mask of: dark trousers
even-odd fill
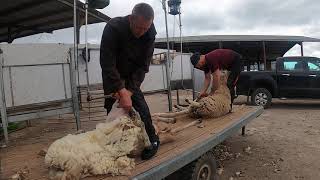
[[[139,114],[141,118],[144,123],[146,132],[147,132],[149,139],[152,142],[159,140],[157,135],[155,134],[155,130],[153,125],[152,122],[151,115],[149,109],[149,108],[146,102],[143,93],[142,94],[141,90],[136,90],[133,94],[131,98],[133,107]],[[114,99],[108,98],[106,99],[105,100],[105,106],[103,106],[107,109],[107,113],[109,113],[111,111],[112,107],[116,100]]]
[[[241,71],[241,66],[240,57],[242,56],[238,55],[240,56],[236,56],[235,59],[232,64],[230,70],[230,74],[227,81],[227,85],[229,89],[231,97],[231,103],[230,105],[232,109],[232,105],[235,98],[235,87],[237,83],[239,76],[239,75]]]

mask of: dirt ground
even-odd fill
[[[296,179],[303,180],[316,180],[320,178],[320,101],[312,100],[275,100],[270,109],[266,109],[262,115],[251,122],[246,129],[246,136],[241,136],[240,133],[235,134],[222,143],[220,155],[217,159],[221,180],[229,180],[233,179],[248,180],[261,180],[259,179],[286,180]],[[15,132],[10,134],[10,143],[8,147],[0,148],[0,171],[1,169],[0,179],[8,179],[18,171],[25,175],[27,179],[47,179],[47,170],[43,167],[44,157],[38,154],[41,149],[45,149],[56,139],[64,136],[68,133],[75,132],[76,127],[71,115],[65,115],[58,117],[54,117],[33,121],[32,126]],[[164,94],[146,95],[151,112],[162,112],[167,111],[167,96]],[[85,112],[81,113],[82,121],[82,125],[86,131],[94,128],[96,123],[102,121],[105,114],[101,109],[97,108],[92,112],[96,111],[89,121]],[[239,104],[245,103],[245,97],[239,97],[235,103]],[[177,98],[173,97],[174,103]]]
[[[316,100],[280,100],[274,99],[271,108],[265,110],[263,114],[250,123],[247,127],[246,137],[240,136],[240,133],[233,136],[224,143],[230,148],[231,153],[240,153],[239,157],[235,159],[231,159],[223,162],[224,170],[220,178],[229,180],[231,176],[235,179],[252,180],[258,179],[289,180],[316,180],[320,179],[320,105],[320,101]],[[236,101],[239,103],[244,102],[244,98],[240,98]],[[237,177],[236,172],[239,176],[239,172],[241,177]]]

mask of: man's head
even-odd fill
[[[154,17],[154,13],[153,8],[148,4],[144,3],[140,3],[135,5],[132,11],[132,13],[129,17],[130,27],[132,34],[137,38],[139,38],[146,33],[149,29],[153,22]]]
[[[194,53],[190,58],[190,60],[194,67],[198,69],[203,70],[206,63],[205,60],[205,55],[202,55],[198,52]]]

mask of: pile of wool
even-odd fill
[[[61,180],[68,179],[73,179],[75,180],[85,176],[106,174],[119,175],[126,174],[135,166],[134,157],[141,154],[142,150],[151,144],[150,143],[143,124],[140,117],[137,113],[130,117],[120,110],[120,114],[118,116],[114,116],[115,113],[111,113],[111,117],[117,117],[111,121],[109,117],[105,123],[97,124],[95,130],[80,134],[74,135],[70,134],[52,143],[49,148],[45,157],[45,163],[49,168],[49,175],[51,179],[57,179]],[[119,112],[119,109],[115,111]]]

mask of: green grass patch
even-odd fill
[[[22,126],[23,122],[10,122],[9,124],[8,122],[8,127],[7,128],[9,133],[18,129]],[[3,127],[1,123],[0,122],[1,126],[0,131],[0,135],[3,135]]]

